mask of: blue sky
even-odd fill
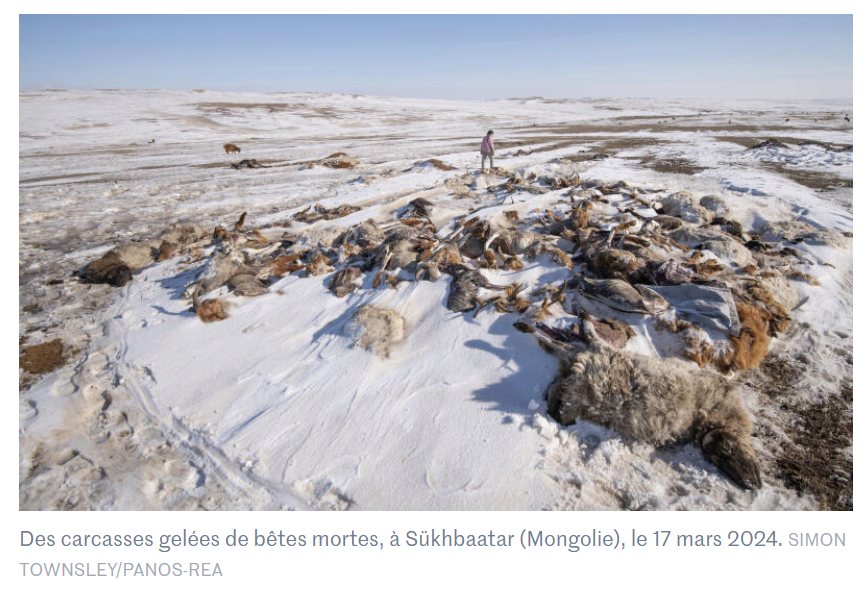
[[[20,15],[19,20],[19,87],[23,90],[38,88],[144,88],[258,91],[317,91],[439,98],[576,97],[787,98],[853,98],[853,16],[486,16],[291,16],[124,15],[114,16],[66,15]]]

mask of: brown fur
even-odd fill
[[[590,219],[590,213],[588,207],[579,207],[571,214],[571,219],[576,229],[581,229],[587,227]]]
[[[300,258],[300,256],[296,254],[277,257],[267,264],[270,274],[280,277],[298,270],[306,268],[304,264],[298,262]]]
[[[546,246],[543,251],[550,254],[553,261],[554,262],[567,268],[568,269],[573,269],[573,260],[563,251],[556,247]]]
[[[754,282],[746,286],[746,293],[742,294],[736,291],[736,295],[749,301],[749,303],[766,310],[770,314],[769,323],[770,336],[775,336],[787,330],[791,319],[787,310],[774,297],[770,291],[761,282]]]
[[[381,283],[383,277],[385,277],[385,273],[383,269],[380,269],[376,274],[374,278],[372,286],[374,289],[378,289],[380,287]]]
[[[716,353],[710,345],[704,341],[698,341],[690,345],[686,340],[686,345],[689,345],[684,354],[686,358],[697,363],[700,368],[702,368],[708,364],[717,362],[718,359]]]
[[[712,275],[725,269],[726,268],[715,259],[710,259],[705,261],[701,261],[704,255],[704,252],[699,250],[694,250],[685,262],[684,265],[693,269],[698,275]]]
[[[167,241],[163,240],[158,249],[157,261],[164,261],[171,258],[174,254],[178,247],[178,245],[174,243]]]
[[[457,264],[462,263],[462,260],[459,249],[454,243],[447,243],[433,255],[433,261],[440,264]]]
[[[185,263],[195,263],[200,261],[204,259],[206,255],[203,250],[199,249],[195,249],[186,256],[183,261]]]
[[[546,215],[554,221],[559,222],[560,222],[564,219],[554,214],[551,210],[547,209],[545,211]]]
[[[217,299],[209,299],[200,302],[195,311],[197,316],[204,322],[211,322],[223,320],[229,316],[225,310],[223,302]]]
[[[398,221],[407,226],[413,227],[417,227],[422,225],[426,223],[426,220],[422,220],[417,218],[403,218]]]
[[[677,317],[663,317],[658,319],[659,326],[671,332],[679,334],[684,343],[683,356],[697,363],[701,368],[712,363],[720,370],[726,372],[757,368],[768,353],[772,315],[767,311],[737,298],[736,306],[741,328],[739,335],[730,337],[728,346],[723,343],[714,345],[706,338],[705,332],[694,325]],[[778,320],[778,326],[782,326],[782,321]]]
[[[483,254],[484,259],[487,267],[491,269],[496,269],[500,266],[497,258],[495,254],[490,249],[486,249]]]
[[[542,303],[533,303],[524,310],[522,315],[514,324],[515,328],[522,332],[528,333],[532,333],[536,324],[541,322],[547,318],[553,313],[549,310],[550,302],[549,298],[545,298]]]
[[[344,152],[337,152],[319,161],[319,164],[332,168],[336,168],[340,169],[345,168],[352,168],[357,165],[357,161]]]
[[[710,363],[727,373],[730,369],[729,361],[733,346],[727,341],[720,344],[712,344],[702,329],[674,315],[670,316],[665,315],[658,318],[657,322],[660,327],[680,336],[684,346],[682,354],[685,358],[695,362],[701,369]]]
[[[306,266],[307,274],[313,276],[321,275],[332,271],[332,263],[324,254],[319,251],[314,256],[308,265]]]
[[[590,269],[599,276],[605,278],[610,278],[627,279],[632,274],[646,264],[642,261],[631,252],[609,248],[599,250],[590,260]]]
[[[240,147],[236,145],[232,144],[228,143],[230,144],[225,144],[223,147],[226,153],[227,154],[240,153],[241,151]]]
[[[786,276],[791,279],[798,280],[802,280],[806,282],[812,286],[819,286],[821,285],[819,281],[811,275],[802,271],[793,269],[793,270],[787,272]]]
[[[744,302],[736,302],[741,328],[739,336],[731,337],[730,341],[733,347],[731,354],[725,360],[719,360],[719,366],[727,370],[731,369],[742,370],[757,368],[768,353],[770,339],[769,334],[769,322],[770,314]]]
[[[519,296],[515,296],[512,300],[512,305],[515,312],[523,313],[532,305],[531,301],[530,301]]]
[[[115,254],[110,252],[101,258],[88,264],[83,271],[82,278],[89,283],[106,283],[118,287],[125,286],[132,278],[132,269]]]
[[[245,222],[247,214],[247,212],[243,212],[240,216],[238,220],[236,222],[234,226],[234,232],[239,232],[242,228]]]
[[[262,234],[258,229],[251,229],[250,233],[256,240],[256,244],[262,247],[267,245],[273,242]]]
[[[355,267],[348,267],[337,272],[331,279],[329,284],[329,288],[339,299],[350,293],[358,289],[358,287],[354,282],[361,277],[361,272],[359,268]]]
[[[524,268],[523,264],[517,256],[506,256],[499,248],[498,253],[502,258],[504,262],[504,266],[513,271],[518,271]]]

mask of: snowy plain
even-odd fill
[[[722,196],[747,233],[769,222],[796,220],[841,233],[852,233],[852,106],[832,103],[516,99],[468,102],[319,94],[132,91],[49,91],[21,93],[19,103],[19,344],[62,340],[66,364],[39,377],[22,374],[19,398],[19,497],[21,509],[300,509],[387,510],[814,509],[821,506],[811,493],[793,488],[774,463],[792,444],[804,413],[849,390],[852,414],[852,253],[847,245],[798,245],[818,286],[797,281],[798,298],[791,328],[772,343],[769,355],[797,371],[794,384],[774,398],[765,387],[777,379],[759,369],[734,376],[755,426],[755,445],[765,477],[762,490],[742,491],[688,443],[657,449],[586,421],[564,428],[547,415],[544,392],[557,373],[557,360],[512,326],[517,317],[486,310],[475,316],[446,310],[448,280],[400,283],[396,289],[373,289],[370,276],[361,290],[339,300],[327,289],[329,276],[286,275],[256,299],[226,295],[230,317],[218,323],[201,323],[181,294],[200,269],[177,257],[145,267],[125,288],[83,284],[74,276],[82,266],[121,242],[156,236],[174,223],[230,226],[244,210],[250,225],[272,230],[309,204],[361,206],[357,212],[324,224],[349,227],[368,218],[385,220],[418,196],[437,204],[433,220],[444,234],[454,216],[478,210],[485,216],[557,207],[560,193],[518,193],[506,202],[483,189],[487,179],[478,175],[480,138],[490,127],[496,131],[496,165],[507,172],[569,175],[660,190]],[[353,311],[366,303],[399,311],[410,325],[406,340],[387,359],[353,346],[345,327]],[[569,277],[569,271],[541,258],[520,271],[487,271],[494,283],[555,284]],[[270,168],[234,170],[221,146],[228,141]],[[658,356],[658,337],[645,321],[629,349]],[[361,162],[348,170],[308,166],[334,152],[345,152]],[[470,183],[467,197],[454,194],[454,178]],[[455,170],[415,164],[434,157]],[[747,148],[776,137],[784,147]]]

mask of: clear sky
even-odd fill
[[[438,98],[579,97],[785,98],[853,98],[853,16],[370,16],[232,16],[178,15],[155,16],[23,15],[19,16],[19,87],[23,90],[39,88],[142,88],[259,91],[316,91]]]

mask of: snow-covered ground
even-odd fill
[[[478,176],[480,137],[494,128],[497,166],[505,173],[572,176],[657,190],[660,197],[681,190],[723,197],[746,233],[756,233],[766,222],[797,220],[841,234],[852,232],[852,107],[826,103],[518,99],[468,102],[318,94],[133,91],[46,91],[20,94],[19,229],[20,341],[22,348],[60,338],[67,363],[39,377],[22,372],[20,398],[20,508],[167,509],[804,509],[819,507],[813,492],[790,484],[789,450],[808,451],[793,437],[811,410],[852,397],[852,259],[849,242],[794,245],[806,262],[798,267],[820,283],[795,282],[797,306],[789,329],[771,344],[768,370],[745,371],[734,376],[755,426],[754,440],[765,486],[755,493],[738,488],[690,443],[657,449],[586,421],[564,428],[546,414],[545,390],[557,373],[557,360],[512,326],[517,317],[488,308],[475,315],[446,309],[449,277],[373,289],[371,273],[360,290],[338,300],[328,289],[331,276],[285,275],[259,297],[225,296],[230,316],[222,322],[201,323],[182,294],[204,264],[179,256],[148,266],[123,288],[80,283],[75,273],[116,244],[156,236],[178,222],[230,227],[244,210],[248,224],[276,240],[291,215],[312,204],[360,206],[357,213],[312,225],[349,227],[368,218],[384,221],[419,196],[436,205],[432,220],[444,237],[455,218],[474,211],[491,218],[513,209],[523,218],[561,206],[564,192],[495,194],[483,186],[505,180]],[[408,322],[407,338],[386,358],[353,346],[346,326],[353,312],[366,303],[398,311]],[[541,256],[519,271],[485,270],[493,283],[559,284],[574,273]],[[662,348],[648,321],[639,321],[629,350],[657,356]],[[354,169],[308,166],[337,151],[361,161]],[[254,158],[270,168],[233,170],[229,163]],[[413,164],[437,157],[454,171]],[[227,141],[242,146],[241,156],[224,154]],[[783,144],[748,149],[771,137]],[[841,457],[852,460],[852,441]]]

